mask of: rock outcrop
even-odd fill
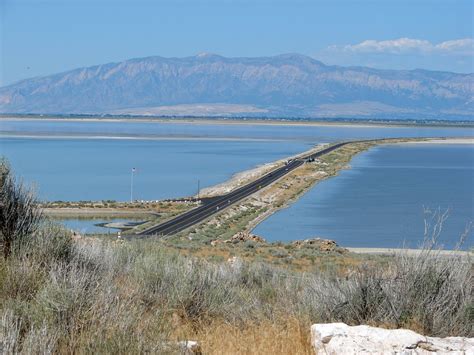
[[[180,354],[189,355],[201,355],[202,353],[201,347],[199,343],[195,341],[189,340],[185,340],[187,341],[182,341],[178,342],[178,346],[180,351]]]
[[[311,339],[312,345],[316,354],[325,354],[329,355],[344,354],[398,354],[402,355],[421,354],[474,354],[474,338],[451,337],[445,338],[426,337],[410,330],[402,329],[383,329],[364,325],[356,326],[349,326],[343,323],[332,323],[328,324],[314,324],[311,328]]]
[[[262,237],[246,232],[239,232],[233,236],[229,239],[225,240],[217,240],[211,241],[211,246],[215,246],[222,243],[228,243],[235,244],[243,242],[250,241],[258,243],[266,243],[266,240]]]
[[[189,340],[184,340],[176,342],[172,341],[165,342],[161,344],[161,348],[159,349],[159,353],[173,354],[174,353],[184,355],[202,355],[202,350],[200,345],[197,341]]]
[[[308,247],[317,249],[323,252],[335,252],[333,251],[344,253],[342,252],[347,252],[347,249],[342,248],[338,246],[338,245],[335,241],[326,239],[318,238],[310,238],[312,239],[299,240],[292,242],[293,246],[298,249]]]
[[[225,242],[236,243],[248,241],[251,241],[259,243],[264,243],[267,241],[262,237],[246,232],[240,232],[235,235],[229,240]]]

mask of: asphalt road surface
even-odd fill
[[[288,161],[287,164],[266,174],[260,178],[226,194],[216,197],[209,202],[182,214],[172,219],[147,229],[136,235],[138,236],[146,236],[157,235],[165,236],[174,234],[199,223],[235,203],[242,200],[283,177],[306,162],[328,153],[345,145],[352,142],[341,142],[328,147],[320,151]]]

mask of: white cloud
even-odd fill
[[[398,38],[400,39],[378,41],[376,40],[366,40],[360,43],[352,45],[345,45],[341,46],[335,45],[329,47],[328,50],[337,52],[356,53],[381,53],[396,54],[431,53],[447,54],[460,55],[474,55],[474,39],[468,38],[451,40],[435,44],[426,40],[406,38]]]
[[[439,51],[456,52],[457,52],[470,55],[474,54],[474,39],[470,38],[466,38],[464,39],[460,39],[447,41],[440,43],[435,46],[435,49]]]

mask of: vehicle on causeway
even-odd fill
[[[278,180],[306,162],[314,161],[318,157],[329,153],[349,143],[354,143],[352,141],[337,143],[319,151],[297,158],[288,160],[284,165],[264,175],[258,179],[228,193],[208,200],[208,202],[198,207],[162,223],[151,227],[136,234],[136,236],[147,236],[156,235],[165,236],[174,234],[201,222],[228,207],[242,200],[263,188]]]

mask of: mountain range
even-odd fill
[[[474,120],[474,74],[465,74],[419,70],[383,70],[364,67],[347,67],[326,65],[310,57],[297,54],[287,54],[269,57],[243,58],[228,58],[213,54],[205,53],[196,56],[181,58],[148,57],[77,69],[57,74],[23,80],[0,88],[0,113],[153,115],[162,116],[209,116],[335,118],[406,119],[433,119]]]

